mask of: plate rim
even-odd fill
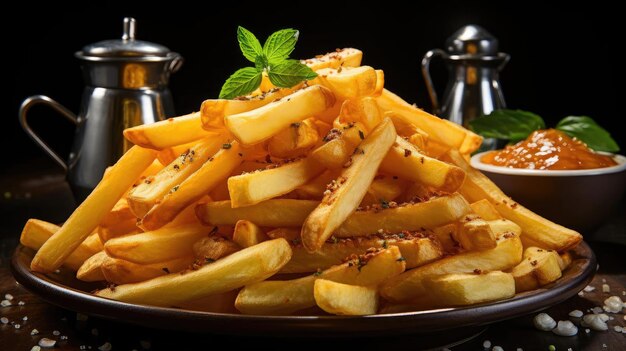
[[[55,281],[45,275],[30,271],[30,267],[24,263],[24,256],[32,255],[34,251],[20,244],[14,249],[10,266],[14,278],[29,291],[51,304],[70,310],[118,322],[162,329],[234,335],[265,335],[272,334],[284,336],[287,332],[291,336],[313,336],[312,333],[321,333],[323,337],[332,336],[340,336],[346,332],[367,332],[370,336],[382,335],[419,334],[472,326],[481,326],[533,313],[559,303],[575,295],[593,279],[597,266],[596,256],[587,243],[582,241],[574,251],[579,257],[572,263],[579,265],[579,271],[565,281],[558,281],[549,288],[542,288],[519,294],[510,299],[463,307],[445,308],[431,310],[361,316],[276,316],[205,312],[127,303],[103,298]],[[173,319],[181,323],[171,323]],[[455,321],[452,325],[446,321]],[[126,318],[119,318],[120,313]]]

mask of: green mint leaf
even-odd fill
[[[283,29],[271,34],[266,41],[263,47],[263,52],[270,65],[276,65],[287,59],[295,47],[299,35],[299,31],[294,29]]]
[[[597,124],[592,118],[585,116],[570,116],[563,119],[557,124],[556,129],[561,131],[572,137],[574,137],[585,143],[590,148],[596,151],[617,152],[620,150],[619,146],[611,136],[609,132]]]
[[[290,88],[303,81],[313,79],[318,75],[308,67],[297,60],[288,60],[283,63],[278,64],[270,67],[268,74],[271,83],[277,87]]]
[[[257,71],[255,67],[246,67],[238,70],[228,78],[222,87],[219,96],[220,99],[232,99],[238,96],[249,94],[260,86],[262,78],[262,72]]]
[[[502,109],[495,110],[488,115],[482,116],[470,122],[470,129],[486,138],[495,138],[507,140],[515,142],[525,139],[534,131],[540,129],[545,129],[545,123],[541,117],[533,113],[520,110],[515,110]]]
[[[264,54],[260,54],[262,55],[257,56],[255,61],[255,66],[257,70],[257,71],[261,72],[266,68],[267,68],[269,64],[268,63],[266,58]]]
[[[263,50],[259,41],[254,34],[243,27],[239,26],[237,30],[237,37],[241,51],[246,59],[254,63],[257,57],[263,53]]]

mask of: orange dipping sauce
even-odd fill
[[[490,152],[481,158],[482,163],[513,168],[548,170],[575,170],[601,168],[612,166],[617,164],[611,157],[595,153],[582,142],[554,129],[535,131],[526,139],[499,151]]]

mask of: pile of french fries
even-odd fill
[[[125,302],[215,312],[269,315],[314,314],[362,315],[469,305],[503,299],[555,282],[573,259],[568,252],[581,241],[581,234],[544,219],[508,197],[485,176],[468,165],[468,157],[482,142],[481,137],[455,124],[424,112],[384,88],[384,72],[361,64],[362,51],[347,48],[303,62],[318,73],[318,78],[290,89],[274,88],[266,78],[256,93],[232,100],[212,99],[203,102],[199,112],[125,130],[124,136],[135,145],[108,170],[98,186],[61,227],[32,218],[22,231],[21,244],[38,251],[32,261],[31,270],[48,274],[62,267],[75,271],[79,280],[104,283],[96,295]]]

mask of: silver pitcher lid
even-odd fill
[[[498,54],[498,40],[491,34],[483,28],[477,25],[466,25],[458,30],[450,37],[446,40],[446,47],[449,54],[454,55],[469,55],[490,56]]]
[[[166,47],[162,45],[146,41],[138,40],[135,38],[136,34],[136,19],[129,17],[125,17],[123,24],[123,34],[121,39],[104,40],[84,46],[81,51],[76,52],[76,56],[81,59],[97,61],[104,60],[114,60],[118,59],[129,60],[152,61],[159,61],[171,59],[171,51]]]

